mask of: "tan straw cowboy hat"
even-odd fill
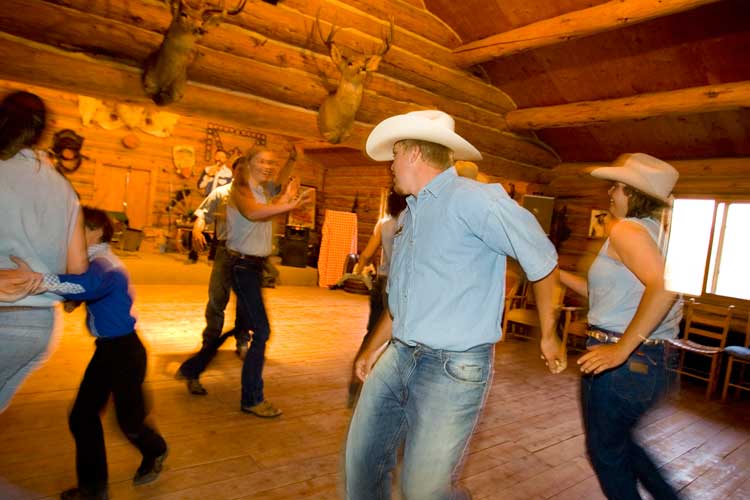
[[[623,183],[667,204],[671,204],[670,194],[679,176],[678,171],[669,164],[652,156],[642,153],[633,153],[620,155],[611,166],[598,168],[592,171],[591,175],[598,178]]]

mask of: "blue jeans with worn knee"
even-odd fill
[[[231,257],[233,287],[237,296],[238,306],[242,310],[237,319],[238,323],[237,327],[243,331],[253,330],[253,334],[249,349],[243,363],[241,379],[242,385],[241,406],[246,407],[257,405],[264,400],[264,384],[262,375],[265,359],[266,344],[270,335],[270,327],[261,290],[263,263],[249,261],[243,258]]]
[[[637,487],[639,481],[656,499],[663,500],[678,499],[677,495],[673,488],[668,484],[647,452],[635,441],[633,433],[642,416],[665,395],[669,384],[663,345],[640,345],[621,366],[599,374],[581,377],[581,397],[587,452],[604,494],[610,499],[627,500],[641,500]],[[600,344],[599,340],[589,339],[587,346]]]
[[[365,382],[350,425],[346,448],[346,490],[348,500],[389,499],[391,491],[391,474],[396,464],[397,452],[403,443],[404,449],[401,479],[403,494],[407,500],[436,500],[458,498],[453,486],[460,470],[461,462],[489,390],[493,368],[494,345],[484,344],[462,352],[431,349],[423,345],[410,346],[394,338],[382,355]]]
[[[53,307],[24,307],[10,306],[0,308],[0,413],[4,410],[24,380],[45,357],[53,331],[55,312]]]
[[[232,287],[232,276],[231,261],[226,249],[225,241],[221,240],[217,245],[209,281],[208,300],[205,311],[206,326],[202,334],[205,346],[221,336],[224,324],[225,310],[229,301]],[[233,331],[237,344],[245,344],[250,340],[249,331],[238,328],[238,320],[236,319]],[[237,313],[239,315],[239,306]]]

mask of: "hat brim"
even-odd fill
[[[637,172],[630,168],[622,167],[599,167],[590,172],[592,176],[600,179],[621,182],[642,192],[668,205],[671,205],[671,197],[666,197],[652,189],[648,180]]]
[[[393,160],[393,147],[395,143],[407,139],[421,140],[440,144],[452,150],[455,160],[482,160],[482,155],[475,147],[455,132],[436,122],[422,117],[407,114],[390,117],[378,124],[371,132],[366,143],[366,153],[373,159],[377,161],[386,161]]]

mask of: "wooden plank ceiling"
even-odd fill
[[[567,162],[584,161],[608,161],[624,152],[642,151],[667,159],[750,156],[750,115],[747,88],[750,72],[750,9],[746,0],[701,1],[671,0],[660,2],[645,0],[610,1],[582,0],[531,1],[527,0],[424,0],[427,8],[450,25],[467,45],[478,40],[485,45],[491,42],[490,36],[508,33],[537,48],[484,61],[481,65],[492,83],[510,96],[520,109],[505,116],[512,128],[516,119],[535,117],[543,122],[531,128]],[[628,18],[616,16],[609,29],[575,39],[543,46],[544,36],[556,34],[553,30],[543,31],[545,20],[557,19],[568,30],[564,38],[574,38],[576,17],[580,13],[601,18],[626,7],[630,9]],[[744,94],[741,101],[713,106],[712,99],[726,90],[721,84],[734,84],[724,96]],[[654,11],[671,9],[675,12],[638,23],[629,23],[645,11]],[[658,93],[649,104],[638,100],[652,93]],[[684,89],[697,89],[692,95],[673,93]],[[499,48],[507,51],[513,44],[506,39]],[[664,109],[649,111],[649,106],[660,105]],[[526,108],[540,108],[531,114]]]

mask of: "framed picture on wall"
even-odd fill
[[[288,216],[287,224],[290,225],[314,229],[315,225],[316,189],[311,186],[306,186],[302,185],[299,189],[300,196],[309,192],[310,202],[305,205],[290,212]]]
[[[595,210],[597,209],[591,211],[590,225],[588,233],[588,238],[598,239],[608,237],[608,228],[612,220],[611,214],[606,210]]]

